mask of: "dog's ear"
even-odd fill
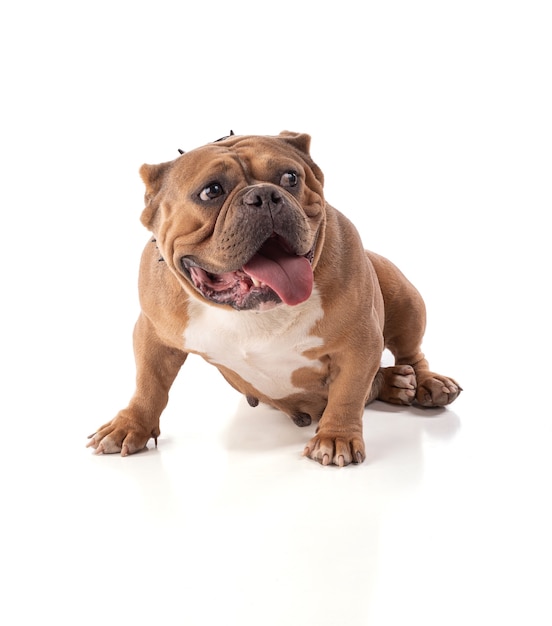
[[[310,151],[311,135],[304,133],[299,133],[288,131],[282,131],[279,136],[296,149],[302,154],[304,159],[310,167],[315,177],[323,187],[324,184],[324,176],[322,171],[311,158]]]
[[[311,136],[307,134],[288,131],[282,131],[279,136],[284,139],[289,143],[302,152],[310,156],[310,148]]]
[[[152,229],[154,216],[157,208],[157,204],[155,198],[162,186],[165,175],[171,163],[169,162],[155,165],[143,164],[140,169],[139,173],[145,185],[146,189],[144,198],[145,202],[145,207],[141,215],[141,221],[146,228]]]

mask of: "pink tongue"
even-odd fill
[[[262,248],[243,268],[248,275],[265,284],[274,290],[285,304],[296,305],[308,299],[311,294],[313,286],[313,273],[310,263],[306,258],[290,254],[283,250],[275,241],[269,240]]]

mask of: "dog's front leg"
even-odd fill
[[[332,357],[333,380],[330,384],[327,405],[322,416],[315,436],[308,442],[303,454],[324,465],[334,464],[342,467],[352,463],[359,464],[365,460],[365,449],[362,423],[367,393],[371,386],[379,366],[378,361],[368,366],[356,349],[352,348]],[[378,354],[379,346],[372,354]]]
[[[97,454],[121,452],[123,457],[145,448],[150,438],[154,438],[156,442],[160,433],[159,426],[160,416],[168,401],[169,390],[187,356],[185,352],[165,345],[159,339],[150,321],[141,313],[134,330],[133,340],[137,371],[136,378],[136,390],[127,408],[120,411],[115,418],[105,424],[89,437],[88,447],[94,447]]]

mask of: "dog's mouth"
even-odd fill
[[[312,262],[314,255],[314,247],[305,255],[301,256],[291,253],[283,238],[272,236],[261,247],[253,257],[238,270],[216,274],[204,269],[189,257],[182,257],[181,262],[182,268],[196,289],[201,293],[203,297],[216,303],[229,305],[238,310],[248,310],[252,309],[267,310],[281,303],[294,306],[308,299],[313,289],[313,277]]]

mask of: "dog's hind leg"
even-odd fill
[[[398,268],[385,258],[370,252],[367,256],[373,264],[379,280],[385,307],[384,342],[395,358],[395,365],[388,368],[380,368],[373,385],[369,400],[377,399],[398,404],[410,404],[415,401],[426,407],[444,406],[454,401],[462,389],[454,379],[431,372],[427,359],[421,349],[422,341],[426,325],[426,313],[424,301],[418,291],[406,278]]]
[[[416,395],[416,378],[414,370],[410,365],[381,367],[377,373],[371,388],[370,394],[366,403],[367,404],[377,399],[394,404],[409,405],[414,402]]]

